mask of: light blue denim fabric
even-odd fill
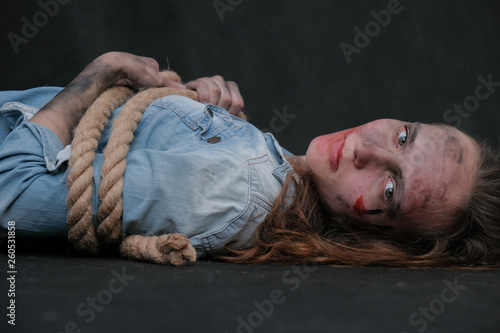
[[[221,250],[230,241],[233,248],[243,247],[252,241],[255,229],[269,212],[286,176],[291,170],[281,147],[271,134],[262,132],[250,124],[213,105],[204,105],[180,96],[170,96],[156,100],[147,108],[138,127],[127,158],[127,167],[124,177],[122,234],[158,235],[175,232],[187,234],[199,257]],[[64,236],[67,232],[65,221],[67,210],[65,200],[67,194],[66,179],[70,147],[63,147],[60,141],[50,130],[27,120],[61,89],[44,87],[25,91],[0,93],[1,116],[0,121],[0,187],[3,193],[0,203],[0,228],[4,233],[9,220],[16,220],[16,230],[20,236]],[[100,182],[100,172],[103,160],[102,154],[111,130],[109,124],[104,131],[94,163],[94,186],[93,203],[94,225],[98,206],[97,192]],[[120,112],[120,107],[113,114],[110,124]]]

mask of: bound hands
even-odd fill
[[[236,115],[244,109],[244,102],[237,84],[232,81],[225,81],[222,76],[218,75],[211,77],[204,77],[185,83],[188,89],[197,90],[200,102],[205,104],[210,103],[221,107],[225,109],[233,115]]]
[[[189,82],[184,85],[177,83],[166,78],[160,74],[158,63],[153,59],[120,52],[110,52],[96,59],[96,61],[102,61],[116,68],[111,68],[109,80],[109,86],[118,85],[122,85],[137,89],[144,87],[170,87],[195,90],[198,92],[200,102],[205,104],[210,103],[221,107],[227,110],[232,114],[235,115],[242,111],[244,106],[244,102],[237,84],[232,81],[225,81],[223,77],[219,75],[211,77],[204,77]]]
[[[160,73],[158,64],[154,59],[121,52],[109,52],[98,57],[92,62],[67,86],[35,115],[29,120],[49,128],[56,134],[64,145],[70,144],[72,139],[72,132],[87,109],[98,96],[106,89],[113,86],[126,86],[136,89],[154,87],[168,87],[193,89],[197,91],[201,102],[217,105],[228,110],[231,114],[235,115],[242,111],[244,103],[236,83],[224,80],[221,76],[206,77],[191,81],[183,85],[168,79]]]
[[[235,115],[242,111],[244,106],[244,102],[237,84],[232,81],[225,81],[223,77],[219,75],[211,77],[204,77],[188,82],[184,85],[177,83],[166,78],[159,73],[159,65],[153,58],[143,57],[121,52],[110,52],[96,59],[96,61],[102,61],[109,64],[115,68],[111,68],[108,86],[119,85],[128,86],[135,89],[146,87],[170,87],[195,90],[198,92],[200,102],[205,104],[210,103],[221,107],[227,110],[232,114]]]

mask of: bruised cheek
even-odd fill
[[[447,184],[443,182],[438,182],[435,186],[421,187],[416,191],[414,196],[415,200],[414,205],[413,203],[414,208],[427,208],[428,205],[433,205],[438,207],[441,209],[446,207],[445,200],[446,202]]]
[[[439,170],[434,170],[434,173],[417,172],[411,176],[410,190],[407,191],[406,196],[409,200],[406,204],[408,211],[424,211],[429,209],[433,210],[438,209],[442,209],[446,207],[445,203],[447,198],[448,185],[444,180],[437,179],[436,175],[439,175]]]

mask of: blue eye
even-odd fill
[[[406,126],[405,129],[399,133],[398,138],[398,147],[402,146],[406,143],[408,135],[408,130]]]
[[[384,195],[387,201],[390,201],[394,193],[394,184],[390,178],[385,186]]]

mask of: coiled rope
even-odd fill
[[[162,264],[182,265],[186,262],[195,262],[196,253],[185,234],[169,234],[158,236],[131,235],[121,239],[122,233],[121,228],[123,205],[122,193],[123,189],[123,177],[126,167],[126,158],[138,124],[141,120],[143,113],[153,100],[170,95],[179,95],[198,100],[198,94],[193,90],[170,88],[150,88],[135,94],[131,89],[124,87],[113,87],[103,92],[90,107],[82,118],[74,133],[67,180],[68,188],[67,203],[69,211],[67,217],[69,229],[68,239],[76,250],[83,253],[96,255],[102,253],[103,248],[121,243],[120,252],[128,258],[149,261]],[[113,123],[113,128],[106,147],[103,152],[104,160],[101,172],[101,180],[98,192],[99,206],[97,214],[97,229],[92,222],[93,162],[100,137],[113,111],[125,103],[120,114]],[[181,79],[175,72],[165,71],[163,75],[172,80],[180,83]]]

